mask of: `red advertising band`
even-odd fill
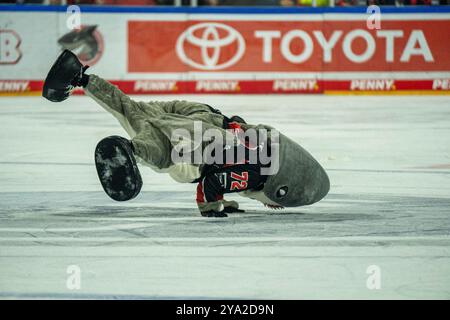
[[[410,93],[443,94],[450,94],[450,79],[416,80],[370,79],[342,80],[281,79],[277,80],[223,80],[189,81],[145,80],[123,80],[111,81],[127,94],[226,94],[259,94],[263,93],[278,94],[312,94],[367,93],[391,93],[395,94]],[[41,95],[43,80],[0,80],[0,95]],[[83,94],[83,90],[76,90],[73,94]]]

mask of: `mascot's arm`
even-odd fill
[[[243,210],[239,210],[239,206],[237,202],[233,201],[227,201],[222,198],[225,193],[232,193],[239,192],[244,190],[257,188],[261,183],[262,179],[257,168],[244,164],[243,164],[224,167],[220,170],[209,173],[200,180],[197,187],[197,204],[200,211],[204,216],[226,216],[226,213],[239,212],[243,212]],[[214,215],[214,213],[221,213],[221,215]]]

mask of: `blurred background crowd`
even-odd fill
[[[55,5],[69,5],[73,4],[88,5],[176,5],[220,6],[283,6],[287,7],[298,6],[327,6],[331,5],[342,6],[363,6],[376,4],[377,5],[389,5],[393,6],[414,5],[450,5],[450,0],[0,0],[0,3],[19,4],[32,4]]]

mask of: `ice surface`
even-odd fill
[[[324,200],[311,206],[281,211],[272,211],[249,199],[233,196],[248,212],[223,219],[201,218],[195,206],[195,185],[174,183],[169,177],[141,167],[144,183],[143,192],[135,199],[126,203],[115,202],[107,197],[97,179],[94,163],[94,150],[98,141],[108,135],[125,135],[116,120],[87,97],[72,97],[64,103],[54,104],[37,97],[0,98],[0,298],[273,298],[278,299],[333,298],[431,298],[450,299],[450,98],[434,96],[310,96],[306,95],[268,96],[187,96],[182,98],[206,102],[229,115],[238,114],[251,123],[264,123],[272,125],[299,142],[321,162],[331,177],[331,192]],[[81,271],[81,289],[72,291],[66,287],[69,265],[78,265]],[[372,291],[367,288],[367,267],[377,265],[381,271],[381,289]],[[153,97],[136,97],[141,100],[181,98],[176,96]]]

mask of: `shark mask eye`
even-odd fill
[[[282,186],[284,187],[279,188],[276,193],[276,197],[278,198],[282,198],[287,195],[288,191],[288,187],[286,186]]]

